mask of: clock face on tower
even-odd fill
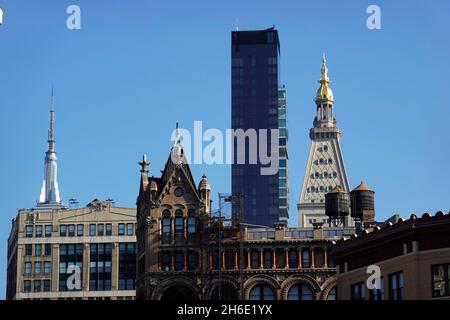
[[[184,189],[180,187],[177,187],[174,191],[175,196],[180,197],[184,194]]]

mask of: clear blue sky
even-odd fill
[[[5,13],[4,24],[0,28],[0,195],[0,298],[5,296],[7,237],[17,208],[31,208],[38,197],[42,181],[51,85],[55,85],[57,150],[59,158],[59,183],[63,201],[75,196],[83,206],[95,198],[113,198],[119,206],[134,206],[138,190],[139,170],[137,163],[144,152],[149,153],[151,174],[159,175],[171,147],[170,134],[178,120],[184,128],[192,129],[194,120],[202,120],[205,128],[227,129],[230,125],[230,34],[238,17],[240,30],[266,28],[275,24],[279,30],[281,45],[281,79],[288,89],[288,111],[291,202],[291,226],[298,223],[296,208],[310,144],[308,134],[315,112],[314,96],[318,86],[322,52],[327,54],[330,78],[336,99],[335,114],[342,131],[342,148],[351,187],[355,186],[362,180],[376,191],[376,213],[379,221],[397,213],[407,217],[411,213],[449,211],[450,179],[449,89],[450,49],[449,1],[358,1],[199,1],[140,1],[136,0],[50,1],[0,0]],[[226,166],[193,165],[192,170],[197,182],[204,171],[207,175],[215,193],[230,191],[230,168]],[[82,14],[82,30],[69,31],[66,27],[66,7],[71,4],[80,5]],[[382,30],[366,29],[366,8],[370,3],[381,6]]]

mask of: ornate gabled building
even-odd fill
[[[321,224],[306,229],[286,228],[282,223],[275,228],[248,228],[244,226],[222,224],[220,218],[214,217],[211,212],[210,197],[211,188],[204,174],[197,187],[185,158],[182,146],[176,141],[160,177],[149,176],[149,162],[145,155],[140,163],[141,169],[140,190],[137,199],[137,264],[136,293],[137,299],[166,300],[217,300],[242,299],[246,300],[323,299],[334,299],[336,294],[335,289],[335,267],[328,255],[333,241],[347,235],[348,230],[341,228],[322,228]]]
[[[338,186],[346,192],[349,192],[349,185],[339,141],[341,133],[334,116],[334,95],[329,85],[328,70],[326,63],[326,59],[324,54],[322,63],[320,85],[315,98],[316,106],[316,117],[314,118],[313,127],[310,131],[311,144],[299,202],[297,206],[299,213],[299,222],[301,227],[312,227],[314,223],[326,223],[328,219],[325,213],[325,194]],[[352,222],[350,218],[345,219],[345,226],[350,226]]]
[[[140,164],[141,168],[140,190],[137,200],[137,239],[138,269],[136,283],[136,288],[138,299],[156,299],[161,298],[161,288],[165,288],[165,283],[173,283],[173,271],[186,270],[181,279],[190,279],[197,274],[190,271],[199,270],[201,263],[199,259],[200,255],[201,239],[199,233],[200,220],[208,219],[210,215],[210,187],[205,175],[197,188],[188,164],[184,155],[183,148],[177,139],[160,177],[148,177],[148,167],[149,163],[145,154]]]

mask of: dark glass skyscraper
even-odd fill
[[[245,140],[246,159],[245,164],[237,163],[237,143],[235,139],[233,145],[234,156],[232,168],[232,191],[234,195],[240,194],[244,195],[244,217],[246,223],[259,225],[272,226],[275,222],[288,219],[287,200],[287,194],[283,193],[280,199],[280,189],[279,172],[272,175],[262,175],[260,169],[269,165],[262,165],[259,160],[260,137],[258,129],[279,129],[279,114],[280,100],[285,104],[282,109],[286,110],[285,99],[279,99],[279,67],[280,45],[277,30],[273,27],[265,30],[249,31],[232,31],[232,129],[236,130],[241,129],[245,131],[255,129],[258,134],[258,164],[249,164],[249,142],[250,138]],[[287,134],[284,130],[285,136],[280,135],[279,144],[284,147],[279,149],[286,153],[282,166],[286,167],[287,156]],[[270,134],[267,140],[267,149],[266,154],[270,154],[271,146]],[[238,214],[238,208],[234,206],[233,215]],[[280,93],[285,93],[284,88]],[[285,186],[283,191],[288,191]],[[284,127],[286,126],[284,117]]]

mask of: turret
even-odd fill
[[[204,202],[206,206],[206,212],[210,212],[211,204],[210,196],[211,188],[209,183],[205,174],[203,174],[202,179],[199,184],[198,191],[199,189],[200,197]]]

